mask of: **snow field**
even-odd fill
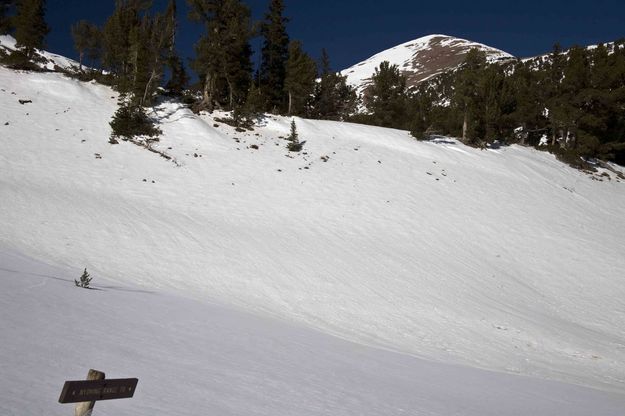
[[[122,416],[195,415],[339,416],[346,415],[451,415],[482,416],[525,415],[550,416],[554,414],[620,416],[625,405],[625,396],[570,385],[426,361],[343,341],[306,328],[164,293],[109,281],[102,275],[92,274],[94,291],[75,288],[71,278],[83,270],[53,267],[2,248],[0,252],[0,331],[2,338],[0,345],[0,413],[5,416],[68,415],[74,407],[57,403],[64,380],[83,379],[88,368],[104,370],[108,378],[138,377],[139,383],[133,399],[97,402],[93,414]]]
[[[621,252],[625,230],[622,208],[625,202],[624,184],[615,177],[601,182],[556,162],[550,155],[515,146],[490,152],[467,148],[452,139],[420,144],[401,131],[341,123],[295,119],[307,154],[287,154],[285,138],[291,119],[268,117],[252,132],[240,133],[209,116],[197,117],[177,104],[165,103],[156,110],[164,134],[157,148],[174,157],[180,167],[130,143],[108,145],[108,123],[116,105],[116,95],[106,87],[76,82],[55,74],[26,74],[0,69],[0,246],[73,271],[87,266],[94,276],[106,276],[113,284],[197,299],[272,317],[358,343],[431,360],[584,385],[623,394],[625,379],[625,283],[622,278],[625,260]],[[20,105],[18,99],[32,99],[32,104]]]

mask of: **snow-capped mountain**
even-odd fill
[[[361,92],[370,84],[372,75],[382,62],[387,61],[399,67],[401,72],[407,77],[408,86],[414,86],[423,81],[447,71],[458,67],[463,61],[465,56],[471,49],[476,48],[486,53],[488,61],[496,61],[514,58],[510,54],[489,46],[467,40],[445,35],[436,34],[423,37],[397,46],[379,53],[364,61],[342,71],[342,75],[346,75],[348,84],[356,87]]]

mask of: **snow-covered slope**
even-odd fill
[[[206,415],[269,416],[428,415],[499,416],[514,415],[621,416],[625,403],[625,395],[602,392],[581,387],[431,362],[350,343],[298,326],[234,311],[152,290],[144,290],[133,285],[107,282],[101,274],[94,274],[95,291],[74,288],[72,278],[82,270],[51,267],[16,254],[0,250],[0,371],[0,413],[4,416],[60,416],[72,414],[72,406],[57,403],[64,380],[84,378],[89,367],[104,370],[109,378],[138,377],[139,383],[134,399],[97,402],[93,415],[139,416]]]
[[[419,144],[406,132],[351,124],[296,119],[301,139],[306,140],[305,153],[294,155],[284,149],[291,119],[269,117],[253,132],[239,133],[208,116],[198,117],[177,104],[165,103],[155,112],[164,134],[158,148],[175,158],[177,165],[130,143],[108,145],[108,122],[115,109],[116,95],[106,87],[74,81],[52,73],[29,74],[0,69],[0,246],[79,273],[85,265],[96,278],[105,277],[116,285],[207,300],[283,320],[362,344],[438,361],[591,386],[623,394],[625,390],[625,293],[623,245],[625,237],[625,184],[613,174],[592,177],[565,166],[547,154],[516,146],[486,151],[468,148],[451,139]],[[62,297],[50,297],[37,311],[58,310]],[[3,370],[19,371],[13,362],[5,362]]]
[[[479,43],[444,35],[436,34],[423,37],[397,46],[379,53],[366,60],[340,72],[347,77],[347,82],[362,92],[371,82],[371,77],[382,62],[387,61],[393,65],[397,65],[402,73],[406,76],[408,86],[414,86],[423,81],[447,71],[457,68],[463,61],[467,53],[474,48],[485,52],[488,60],[493,61],[512,58],[512,55],[502,51]]]
[[[79,67],[79,63],[69,58],[42,50],[37,50],[38,61],[37,65],[43,69],[54,71],[59,69],[68,70],[77,70]],[[16,49],[16,41],[11,35],[0,35],[0,53],[10,53]]]

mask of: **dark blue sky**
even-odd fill
[[[360,0],[286,0],[286,15],[291,18],[289,32],[292,38],[303,41],[305,49],[316,58],[320,55],[320,50],[325,47],[329,52],[333,68],[344,69],[382,50],[428,34],[437,33],[452,35],[483,43],[522,57],[548,52],[556,41],[564,46],[585,45],[625,38],[625,0],[596,0],[592,1],[570,0],[534,0],[498,1],[476,0],[469,1],[451,0],[444,1]],[[47,0],[47,19],[53,30],[47,38],[48,50],[71,57],[75,56],[70,35],[70,25],[83,18],[101,25],[113,10],[114,0]],[[202,27],[186,21],[186,1],[179,0],[180,28],[178,49],[184,57],[192,57],[194,44],[202,32]],[[256,18],[261,18],[270,0],[250,0],[246,3],[251,7]],[[167,0],[155,0],[156,7],[164,8]]]

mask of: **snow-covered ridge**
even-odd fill
[[[37,62],[36,64],[43,69],[53,71],[59,68],[65,70],[69,70],[78,69],[79,63],[73,60],[60,55],[41,50],[37,50],[37,55],[41,58],[41,62]],[[0,51],[3,51],[8,54],[16,49],[16,41],[11,35],[2,35],[0,38]]]
[[[551,52],[536,56],[520,59],[524,62],[547,62],[551,61],[553,50]],[[612,54],[617,43],[618,42],[607,42],[602,44],[606,49],[608,54]],[[593,51],[599,47],[599,43],[594,45],[582,46],[578,46],[589,51]],[[566,49],[562,49],[561,52],[562,56],[568,57],[571,48]]]
[[[461,64],[466,54],[473,48],[486,52],[488,61],[495,61],[513,58],[513,56],[501,50],[467,40],[440,34],[434,34],[410,41],[379,53],[364,61],[342,71],[341,73],[347,76],[348,83],[356,87],[361,91],[371,82],[371,77],[382,62],[389,61],[392,65],[397,65],[407,78],[409,86],[414,86],[427,79],[457,67]]]

